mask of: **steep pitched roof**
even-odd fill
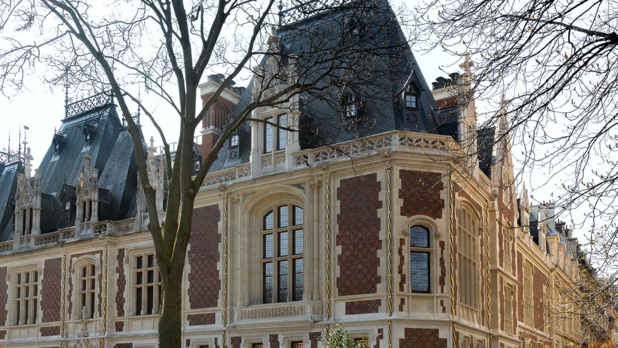
[[[316,88],[300,95],[300,149],[314,148],[393,130],[404,130],[437,134],[439,130],[434,117],[437,105],[391,8],[386,0],[360,0],[343,7],[324,11],[314,16],[280,27],[270,54],[265,56],[260,65],[266,72],[270,68],[267,62],[270,57],[277,57],[282,65],[288,64],[295,57],[299,72],[298,81],[305,85],[316,82],[316,76],[327,75],[317,81]],[[239,131],[240,141],[238,156],[230,156],[230,151],[237,151],[226,146],[221,151],[211,170],[219,170],[248,162],[251,144],[249,125],[245,124]],[[343,96],[348,92],[362,102],[359,108],[360,116],[356,121],[344,118]],[[418,107],[413,110],[406,110],[403,104],[403,94],[409,84],[413,84],[418,93]],[[253,87],[256,81],[252,80],[232,112],[235,117],[251,102]]]

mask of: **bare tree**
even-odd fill
[[[38,67],[44,67],[47,80],[52,83],[68,82],[71,86],[101,90],[111,87],[133,140],[137,161],[140,184],[144,192],[162,287],[162,309],[159,322],[159,347],[181,347],[181,284],[187,248],[190,239],[194,199],[226,139],[259,107],[281,105],[302,92],[310,98],[324,98],[326,103],[337,99],[336,91],[346,88],[367,88],[365,82],[383,74],[382,69],[403,68],[394,63],[393,47],[409,48],[404,40],[370,40],[373,36],[392,28],[394,15],[379,2],[338,0],[294,0],[286,11],[273,0],[220,0],[212,1],[154,0],[101,2],[96,0],[2,0],[0,8],[0,30],[6,43],[0,50],[0,91],[7,94],[24,88],[24,77]],[[233,79],[251,73],[259,90],[248,104],[228,122],[197,174],[192,173],[194,135],[207,111]],[[147,149],[131,111],[135,104],[154,124],[164,144],[166,183],[168,187],[166,217],[160,222],[157,212],[156,193],[148,179],[146,161]],[[201,106],[197,104],[198,86],[204,74],[210,71],[225,72],[227,76],[219,88]],[[138,81],[145,84],[148,91],[172,107],[175,115],[155,115],[152,108],[136,95]],[[180,126],[174,154],[160,124],[172,117]],[[301,19],[325,13],[345,13],[332,16],[329,26],[304,26]],[[357,20],[359,16],[374,17],[380,11],[387,14],[383,27],[362,28]],[[296,46],[291,51],[282,46],[278,32],[271,33],[272,27],[291,36]],[[354,39],[361,31],[364,36],[363,40]],[[263,67],[249,72],[250,65]]]
[[[618,10],[616,1],[557,0],[507,1],[501,0],[444,2],[431,0],[418,6],[416,41],[458,56],[468,53],[473,57],[477,67],[471,82],[476,100],[487,106],[485,118],[489,123],[505,111],[511,125],[507,133],[513,140],[515,155],[523,164],[524,171],[532,173],[538,188],[557,180],[563,185],[553,198],[556,205],[575,220],[577,227],[591,226],[586,247],[592,262],[604,279],[595,293],[602,297],[615,297],[615,284],[618,279],[618,236],[617,232],[618,214],[618,165],[617,161],[618,111]],[[496,103],[505,97],[506,108]],[[612,307],[602,313],[612,313]],[[613,306],[614,301],[605,301]]]

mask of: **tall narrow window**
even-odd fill
[[[406,108],[417,108],[417,94],[412,84],[410,84],[407,88],[404,95],[405,103]]]
[[[533,270],[532,265],[527,261],[524,266],[524,272],[523,287],[524,285],[523,294],[524,318],[524,322],[528,325],[532,325],[535,323],[533,321],[534,317],[533,312],[534,308],[533,299],[533,287],[532,283],[533,277]]]
[[[279,205],[263,216],[262,237],[262,245],[263,299],[264,303],[296,301],[302,300],[304,284],[303,280],[304,268],[304,262],[303,258],[304,250],[303,235],[304,214],[302,208],[292,205]]]
[[[230,135],[230,147],[237,147],[239,143],[239,137],[238,133],[237,133]]]
[[[504,288],[504,310],[505,330],[507,334],[511,335],[514,333],[513,326],[513,291],[511,285],[506,285]]]
[[[283,114],[276,117],[277,118],[269,117],[264,119],[265,123],[264,128],[264,152],[269,153],[273,151],[286,149],[287,143],[287,130],[288,124],[287,119],[287,115]]]
[[[420,226],[414,226],[410,228],[410,275],[411,291],[429,293],[430,291],[430,236],[429,231],[427,228]]]
[[[76,284],[78,287],[77,293],[78,307],[76,308],[78,312],[77,318],[82,319],[90,319],[95,317],[96,308],[95,305],[95,297],[96,273],[94,264],[88,264],[80,267]]]
[[[14,321],[15,325],[28,325],[36,323],[38,311],[38,270],[27,270],[15,274],[14,297]]]
[[[278,116],[278,127],[277,148],[279,150],[285,149],[287,144],[287,117],[285,114]]]
[[[478,309],[479,281],[479,275],[480,271],[478,262],[479,258],[479,247],[477,238],[478,230],[478,223],[476,218],[465,209],[460,209],[458,213],[459,232],[457,249],[458,253],[459,297],[460,303],[474,309]]]
[[[264,137],[264,153],[268,153],[273,151],[274,143],[274,126],[270,123],[272,123],[274,118],[270,117],[263,120],[265,121],[264,128],[265,132]]]
[[[134,300],[135,315],[147,315],[158,314],[161,295],[160,286],[160,277],[158,269],[155,262],[155,256],[151,253],[136,255],[134,258]]]
[[[350,119],[358,117],[358,103],[357,99],[353,94],[349,93],[347,93],[344,97],[343,101],[344,111],[344,118],[346,119]]]

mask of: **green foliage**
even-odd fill
[[[344,325],[340,323],[337,323],[334,329],[329,332],[323,330],[320,339],[324,348],[369,348],[369,343],[367,339],[365,339],[354,341],[351,339],[347,330],[345,330]]]

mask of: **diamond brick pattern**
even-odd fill
[[[70,316],[72,312],[73,303],[73,288],[74,276],[77,275],[70,272],[68,279],[68,289],[67,293],[68,303],[68,312]],[[88,255],[99,256],[99,259],[102,263],[102,249],[97,251],[93,251],[76,254],[71,255],[70,260],[69,269],[73,269],[73,263],[80,257]],[[99,317],[102,316],[101,308],[100,306],[102,302],[101,296],[102,290],[101,285],[102,287],[102,275],[100,272],[98,281],[99,286],[98,293],[98,313]]]
[[[62,271],[61,267],[62,259],[60,258],[46,260],[44,264],[44,275],[42,281],[41,298],[42,322],[49,322],[60,321],[61,301],[61,289]]]
[[[399,286],[399,291],[403,292],[404,290],[405,292],[405,286],[407,277],[407,273],[404,269],[405,264],[404,249],[406,246],[405,238],[400,238],[399,243],[398,252],[399,260],[398,269],[398,273],[400,277]]]
[[[231,338],[231,347],[234,348],[241,348],[242,337],[240,336],[234,336],[232,337]]]
[[[41,336],[55,336],[60,335],[60,326],[53,326],[51,327],[41,327],[40,330]]]
[[[379,312],[379,308],[381,304],[381,299],[376,300],[358,301],[354,301],[346,302],[345,307],[345,311],[346,315],[362,314],[377,313]]]
[[[272,348],[279,348],[278,334],[272,334],[270,335],[269,336],[269,347]]]
[[[0,326],[5,326],[6,324],[7,313],[8,289],[8,283],[6,282],[7,276],[7,267],[1,267],[0,270]]]
[[[436,219],[441,218],[445,204],[444,200],[440,198],[440,192],[444,189],[441,174],[437,173],[426,172],[405,170],[400,170],[401,189],[399,191],[399,198],[403,200],[403,204],[401,208],[401,215],[408,217],[419,215],[424,215]]]
[[[131,343],[119,343],[114,346],[114,348],[133,348],[133,344]]]
[[[321,332],[310,332],[309,335],[310,344],[310,348],[318,348],[318,346],[319,340],[321,336]]]
[[[5,339],[6,335],[6,330],[0,330],[0,340],[1,340]]]
[[[117,313],[117,316],[121,317],[125,315],[124,308],[124,304],[126,300],[124,296],[125,289],[126,283],[126,279],[124,269],[124,264],[125,248],[118,249],[116,273],[117,275],[117,291],[115,300]]]
[[[200,314],[188,315],[187,318],[188,321],[190,326],[206,325],[210,325],[215,324],[215,314],[213,313],[207,313],[205,314]]]
[[[399,311],[402,312],[404,311],[405,302],[405,298],[401,298],[400,300],[399,307]]]
[[[218,226],[220,218],[220,213],[218,205],[213,205],[195,209],[193,213],[193,223],[190,242],[190,249],[188,253],[188,258],[191,268],[189,275],[189,285],[188,294],[191,309],[199,309],[204,308],[217,307],[218,303],[219,293],[221,286],[220,273],[217,267],[220,258],[219,247],[221,240],[221,234],[219,233]]]
[[[381,190],[381,184],[377,179],[377,173],[361,176],[342,180],[337,192],[337,197],[340,202],[340,212],[337,217],[337,221],[339,229],[337,237],[336,245],[341,247],[341,253],[338,257],[339,275],[337,279],[338,296],[365,294],[372,294],[377,292],[377,285],[382,281],[379,272],[380,260],[377,253],[382,247],[382,242],[379,237],[380,229],[380,220],[377,210],[382,208],[382,203],[379,199],[379,194]]]
[[[122,321],[118,321],[120,322],[115,322],[115,331],[118,332],[123,332],[124,328],[124,322]]]
[[[413,348],[417,347],[436,348],[447,348],[447,338],[439,338],[439,329],[420,329],[406,328],[404,338],[399,340],[399,348]]]

